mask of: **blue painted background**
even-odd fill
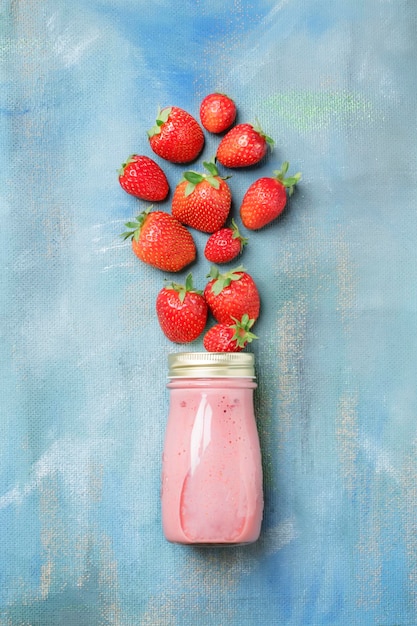
[[[4,0],[1,9],[0,170],[1,260],[0,583],[0,626],[279,626],[415,626],[417,622],[417,471],[416,340],[417,4],[412,0],[241,0],[229,1],[113,0]],[[118,235],[143,205],[119,189],[116,170],[131,152],[150,154],[145,132],[153,123],[158,106],[178,105],[197,115],[201,99],[212,90],[226,91],[238,103],[239,121],[259,121],[276,142],[275,152],[257,169],[233,173],[234,212],[250,182],[289,159],[292,172],[301,170],[304,178],[281,220],[253,234],[242,260],[259,285],[263,303],[255,351],[259,383],[256,401],[265,472],[265,514],[261,539],[253,546],[222,551],[186,548],[166,543],[160,527],[159,490],[160,460],[167,408],[166,357],[174,349],[157,327],[153,303],[165,276],[139,262]],[[206,235],[194,233],[200,253],[193,272],[196,285],[204,286],[208,269],[202,254]],[[173,188],[185,167],[163,164]],[[218,139],[208,136],[203,159],[214,155]]]

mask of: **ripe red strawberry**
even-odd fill
[[[203,342],[204,348],[210,352],[241,352],[247,344],[258,338],[250,330],[256,320],[249,318],[248,314],[243,314],[241,321],[234,320],[235,323],[229,325],[223,324],[217,324],[208,330],[204,337]]]
[[[190,232],[170,214],[159,211],[152,212],[150,207],[137,216],[136,221],[128,222],[126,225],[130,230],[120,235],[125,239],[131,238],[133,251],[143,262],[165,271],[175,272],[181,270],[196,259],[196,249],[194,241]]]
[[[159,165],[152,159],[146,156],[133,154],[122,165],[119,171],[119,182],[122,188],[128,193],[134,196],[151,202],[164,200],[168,194],[169,190],[169,185],[165,174]]]
[[[206,96],[201,103],[200,108],[200,119],[203,126],[206,130],[212,133],[221,133],[228,129],[233,123],[236,117],[236,106],[233,100],[224,94],[218,93],[213,93]]]
[[[152,150],[158,155],[166,160],[176,163],[183,163],[192,161],[197,158],[203,147],[205,141],[203,132],[198,122],[186,111],[178,107],[173,106],[159,110],[155,125],[148,132],[149,142]]]
[[[204,291],[204,296],[213,316],[219,323],[226,324],[231,324],[236,319],[240,320],[245,313],[252,319],[257,320],[260,310],[260,299],[257,287],[251,276],[240,266],[235,269],[220,275],[218,268],[213,266],[208,276],[211,280],[207,284]]]
[[[286,206],[287,198],[287,191],[291,197],[295,186],[301,178],[301,174],[298,173],[293,176],[286,178],[287,171],[289,166],[288,162],[284,162],[280,170],[274,172],[274,177],[264,177],[257,180],[250,185],[244,196],[240,209],[240,216],[245,227],[252,230],[260,229],[280,215]]]
[[[220,176],[214,162],[203,162],[209,174],[202,174],[191,171],[185,172],[182,180],[175,189],[172,200],[172,215],[182,223],[202,232],[213,233],[224,225],[229,213],[231,205],[231,192],[224,178]]]
[[[255,126],[248,124],[238,124],[228,131],[221,141],[218,147],[216,157],[219,162],[223,165],[230,168],[235,168],[251,166],[259,162],[265,156],[268,146],[272,147],[274,143],[272,139],[265,134],[259,126]]]
[[[235,221],[232,218],[232,227],[225,227],[213,233],[208,239],[205,247],[204,254],[207,260],[213,263],[220,264],[230,262],[240,254],[247,243],[248,239],[242,236]]]
[[[208,307],[201,291],[193,288],[192,274],[190,273],[186,278],[185,285],[178,284],[174,282],[165,286],[159,293],[156,300],[156,310],[159,323],[162,330],[165,335],[170,341],[180,343],[188,343],[194,341],[203,331],[206,325],[208,313]]]

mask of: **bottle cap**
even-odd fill
[[[254,356],[252,353],[212,352],[187,352],[185,353],[172,353],[168,355],[169,378],[188,377],[188,378],[237,377],[242,377],[255,378],[254,363]]]

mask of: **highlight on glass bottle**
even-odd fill
[[[249,353],[175,353],[168,356],[170,398],[162,465],[162,486],[161,495],[163,532],[170,542],[211,546],[237,545],[251,543],[258,539],[262,522],[263,504],[261,454],[253,404],[253,392],[256,387],[253,355]]]

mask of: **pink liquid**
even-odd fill
[[[164,534],[169,541],[188,544],[217,545],[251,543],[259,537],[263,508],[261,457],[257,430],[253,410],[253,390],[257,385],[249,379],[238,378],[210,379],[185,379],[170,381],[170,408],[165,441],[162,472],[162,519]]]

